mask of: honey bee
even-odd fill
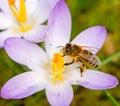
[[[72,58],[72,61],[68,63],[64,63],[64,65],[70,65],[75,62],[79,62],[83,64],[78,68],[80,68],[81,76],[82,78],[82,74],[85,69],[86,69],[86,65],[87,66],[95,68],[99,66],[101,62],[100,61],[100,60],[96,55],[91,52],[91,50],[95,49],[97,48],[85,46],[79,46],[75,44],[67,43],[62,49],[61,51],[63,55],[64,56],[68,56]]]

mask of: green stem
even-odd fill
[[[110,56],[102,62],[102,63],[97,69],[97,70],[101,68],[110,62],[114,59],[118,57],[120,57],[120,51]],[[110,100],[113,102],[114,106],[120,106],[119,104],[113,96],[106,90],[104,90],[104,91]]]
[[[108,91],[109,90],[104,90],[104,91],[110,100],[113,102],[114,106],[120,106],[118,102],[116,100]]]
[[[107,58],[107,59],[104,60],[101,65],[97,68],[96,67],[97,70],[101,68],[110,62],[114,59],[118,57],[120,57],[120,51],[116,53],[115,53]]]

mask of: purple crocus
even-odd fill
[[[48,19],[50,12],[55,5],[57,1],[58,0],[0,0],[0,30],[2,30],[4,31],[0,32],[0,47],[3,47],[4,45],[4,40],[10,37],[23,37],[23,38],[33,42],[40,42],[44,40],[46,33],[46,25],[42,24]]]
[[[69,106],[73,98],[73,94],[72,85],[80,85],[86,88],[92,89],[95,90],[101,90],[113,88],[117,86],[118,82],[117,78],[109,74],[104,73],[102,72],[89,69],[86,69],[83,73],[81,78],[80,71],[76,66],[78,65],[76,63],[71,65],[65,66],[64,67],[64,62],[68,60],[62,56],[61,51],[60,53],[61,48],[58,46],[63,46],[70,41],[71,22],[71,18],[70,13],[68,8],[63,0],[60,0],[56,5],[51,13],[50,17],[49,18],[49,29],[45,42],[45,51],[37,45],[23,39],[15,38],[8,38],[5,42],[5,49],[9,56],[15,61],[19,63],[27,66],[31,71],[25,72],[12,78],[5,84],[1,90],[1,97],[5,98],[6,99],[19,99],[27,97],[37,92],[45,89],[46,95],[50,105],[55,106]],[[105,40],[106,36],[106,31],[105,27],[101,26],[95,26],[87,29],[81,33],[74,39],[70,42],[78,45],[87,46],[98,48],[97,51],[91,51],[95,54],[96,54],[102,46]]]

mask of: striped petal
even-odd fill
[[[118,84],[118,79],[115,77],[109,74],[104,73],[99,71],[89,70],[88,69],[84,71],[81,78],[80,73],[78,75],[77,72],[73,74],[74,76],[74,80],[72,77],[71,80],[72,84],[78,84],[86,88],[87,88],[95,90],[101,90],[113,88],[117,86]]]
[[[105,27],[101,26],[93,26],[95,27],[91,27],[82,32],[78,35],[77,36],[75,39],[73,39],[72,43],[77,44],[81,46],[85,46],[95,48],[93,51],[90,52],[93,52],[95,54],[100,50],[103,45],[106,38],[106,31]]]
[[[16,76],[7,81],[6,83],[3,87],[1,91],[1,97],[5,98],[6,99],[19,99],[27,97],[39,91],[44,89],[45,87],[45,85],[44,80],[45,82],[43,75],[44,77],[44,73],[42,71],[38,73],[39,72],[29,71],[31,72],[26,72]]]
[[[53,54],[54,53],[60,51],[61,48],[58,48],[58,46],[62,46],[66,44],[68,41],[69,43],[70,38],[71,28],[71,18],[69,10],[67,6],[64,1],[65,0],[60,0],[56,5],[54,9],[52,11],[49,18],[48,23],[48,28],[49,26],[48,32],[46,38],[45,44],[46,48],[47,51],[50,56],[50,58]]]
[[[43,68],[44,66],[46,63],[46,61],[48,61],[48,59],[45,52],[44,52],[42,48],[41,48],[37,45],[33,43],[23,39],[17,38],[13,38],[15,37],[11,38],[10,38],[5,41],[5,45],[4,47],[8,55],[15,61],[19,63],[27,66],[32,70],[40,70],[42,66]]]
[[[69,83],[65,82],[66,83],[63,83],[55,85],[50,85],[52,84],[48,85],[47,85],[46,89],[46,93],[48,100],[51,105],[52,106],[69,106],[72,100],[73,96],[73,92],[72,87]]]

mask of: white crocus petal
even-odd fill
[[[91,70],[87,70],[89,69],[85,70],[82,74],[82,77],[80,77],[79,81],[77,76],[76,78],[78,79],[73,79],[77,81],[74,81],[75,83],[90,89],[99,90],[101,90],[113,88],[118,85],[118,81],[117,78],[109,74],[106,74],[102,72]]]
[[[52,57],[53,53],[57,52],[61,50],[61,47],[58,46],[62,46],[65,45],[68,41],[69,43],[70,38],[71,28],[71,18],[69,10],[67,6],[64,1],[65,0],[60,0],[56,5],[52,11],[49,18],[48,23],[49,30],[48,30],[45,42],[46,49],[50,57]]]
[[[69,67],[68,72],[64,74],[67,74],[65,75],[65,79],[69,81],[70,83],[70,84],[74,85],[78,84],[78,80],[79,81],[81,76],[80,69],[75,67],[78,67],[78,65],[76,66],[72,65],[74,66]]]
[[[6,40],[5,41],[5,47],[4,47],[8,55],[15,61],[21,64],[23,64],[27,66],[32,70],[40,70],[42,66],[43,68],[45,64],[48,59],[45,52],[44,51],[44,50],[37,45],[31,42],[30,42],[23,39],[17,38],[12,37],[14,38],[9,38]]]
[[[53,0],[51,3],[50,0],[34,0],[34,2],[31,0],[26,0],[26,8],[28,17],[33,17],[34,20],[35,18],[36,24],[40,24],[47,20],[47,19],[49,15],[51,10],[58,0]],[[44,13],[43,11],[44,9]]]
[[[91,47],[95,49],[91,50],[91,52],[93,52],[95,54],[99,51],[102,46],[103,45],[106,38],[106,30],[104,26],[93,26],[95,27],[91,27],[85,30],[78,35],[76,35],[78,36],[74,38],[72,42],[73,44],[77,44],[81,46],[86,46],[91,48]]]
[[[46,31],[47,29],[46,25],[41,25],[37,26],[31,29],[30,31],[21,33],[16,35],[18,37],[22,37],[27,40],[34,42],[40,42],[44,41],[46,35]]]
[[[46,91],[46,95],[50,104],[52,105],[50,106],[69,106],[73,98],[73,92],[72,87],[69,83],[65,82],[63,82],[55,85],[51,84],[47,84]]]
[[[1,95],[3,98],[10,99],[18,99],[27,97],[39,91],[44,89],[45,87],[45,81],[44,77],[45,73],[42,71],[38,72],[32,71],[28,72],[26,72],[16,76],[9,80],[8,81],[3,87],[1,91]]]
[[[0,0],[0,8],[5,14],[6,15],[8,16],[6,17],[13,18],[13,16],[11,11],[9,7],[8,0]]]
[[[0,30],[6,29],[10,27],[11,26],[11,22],[9,18],[4,14],[1,12],[0,13]]]

